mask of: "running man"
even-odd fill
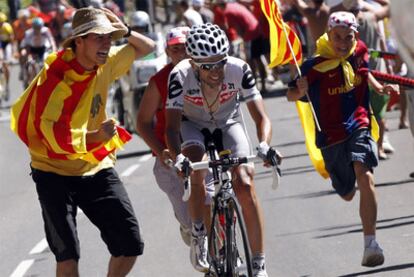
[[[146,88],[138,110],[136,127],[139,134],[151,149],[156,158],[153,171],[157,184],[167,195],[172,205],[175,216],[180,224],[180,231],[183,241],[190,246],[191,232],[191,220],[189,214],[187,202],[183,202],[182,198],[184,191],[184,187],[182,183],[182,179],[178,177],[175,170],[170,168],[166,163],[170,157],[165,141],[165,104],[168,92],[168,77],[174,66],[184,59],[188,57],[185,50],[185,44],[186,36],[190,28],[185,26],[172,28],[167,34],[166,39],[167,46],[165,51],[172,62],[168,64],[151,78]]]
[[[330,176],[333,188],[346,201],[351,201],[356,193],[355,182],[357,182],[360,194],[360,215],[362,223],[364,238],[364,250],[362,262],[362,266],[373,267],[384,264],[384,257],[383,252],[376,240],[377,200],[373,175],[373,168],[378,165],[377,146],[370,133],[371,126],[368,82],[372,85],[378,93],[386,94],[398,88],[393,85],[380,85],[368,71],[367,49],[364,43],[357,39],[358,25],[355,16],[348,12],[334,12],[328,19],[328,32],[319,38],[317,42],[316,56],[306,61],[301,68],[303,76],[290,83],[287,97],[289,101],[306,101],[305,93],[308,93],[315,110],[322,131],[316,133],[316,146],[321,149],[326,168]]]
[[[77,232],[76,221],[77,207],[81,208],[90,221],[97,227],[111,255],[109,262],[107,276],[126,276],[135,263],[137,256],[142,255],[144,246],[139,227],[133,208],[123,184],[114,168],[116,158],[114,151],[130,139],[130,135],[123,129],[117,126],[115,120],[107,118],[105,108],[109,86],[114,80],[128,71],[133,61],[153,51],[155,47],[154,42],[148,38],[135,32],[131,32],[118,17],[107,9],[81,8],[75,13],[72,23],[73,34],[63,43],[64,49],[48,56],[41,74],[37,75],[25,92],[12,107],[11,128],[28,147],[31,155],[32,177],[35,183],[42,211],[46,236],[48,244],[56,259],[56,276],[79,276],[78,263],[80,256],[80,246]],[[122,46],[112,47],[112,41],[127,36],[128,43]]]

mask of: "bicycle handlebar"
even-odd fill
[[[200,170],[216,167],[222,166],[227,167],[232,167],[251,162],[261,162],[264,160],[256,155],[252,155],[244,157],[230,157],[222,158],[216,161],[209,161],[191,162],[186,158],[183,163],[184,183],[184,192],[182,200],[187,202],[190,197],[191,193],[191,182],[190,178],[191,170],[195,171]],[[280,183],[280,179],[281,173],[275,155],[271,155],[272,173],[273,180],[272,187],[275,191],[277,189]]]

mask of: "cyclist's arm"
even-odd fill
[[[180,109],[167,109],[166,112],[166,140],[167,146],[171,153],[173,158],[175,159],[178,154],[181,153],[181,146],[180,133],[182,114],[182,110]]]
[[[48,40],[49,40],[51,47],[50,51],[51,50],[53,52],[57,51],[57,47],[55,41],[55,40],[50,29],[48,27],[47,30],[46,35]]]
[[[152,78],[146,88],[138,110],[137,119],[137,123],[136,127],[137,131],[142,138],[155,154],[160,157],[165,147],[159,141],[155,134],[153,127],[153,120],[154,116],[157,111],[162,105],[161,100],[162,102],[161,96],[155,83]]]
[[[270,120],[265,110],[264,103],[262,99],[260,98],[261,99],[257,99],[247,102],[247,106],[250,114],[256,126],[257,135],[259,142],[261,142],[265,141],[269,144],[270,144],[272,135],[272,128]]]

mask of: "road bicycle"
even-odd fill
[[[207,141],[207,153],[210,160],[192,163],[186,157],[182,164],[182,171],[184,174],[184,191],[183,200],[186,201],[190,198],[191,185],[190,178],[191,171],[206,169],[212,169],[215,188],[215,193],[213,198],[211,227],[210,229],[208,246],[210,270],[205,276],[230,277],[252,277],[252,271],[251,252],[244,220],[241,207],[233,190],[230,169],[239,165],[257,161],[262,161],[264,160],[256,155],[244,157],[230,157],[230,150],[225,150],[218,153],[216,146],[213,140]],[[278,164],[277,152],[272,148],[268,152],[267,159],[272,163],[273,183],[272,187],[276,189],[280,182],[280,171]]]

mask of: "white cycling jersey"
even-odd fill
[[[43,46],[47,49],[52,49],[53,41],[53,37],[51,33],[49,28],[43,26],[41,30],[39,35],[35,34],[33,29],[30,29],[25,32],[25,34],[24,38],[21,43],[21,48],[30,47],[43,47]]]
[[[183,116],[197,125],[202,128],[207,128],[211,130],[215,128],[223,128],[237,122],[241,122],[241,112],[239,109],[241,96],[246,102],[262,98],[256,86],[254,77],[248,64],[242,60],[234,57],[228,57],[224,75],[223,83],[219,98],[219,107],[214,113],[210,113],[202,93],[200,83],[193,70],[188,59],[182,61],[174,67],[169,76],[168,93],[166,105],[166,109],[179,109],[183,110]]]

